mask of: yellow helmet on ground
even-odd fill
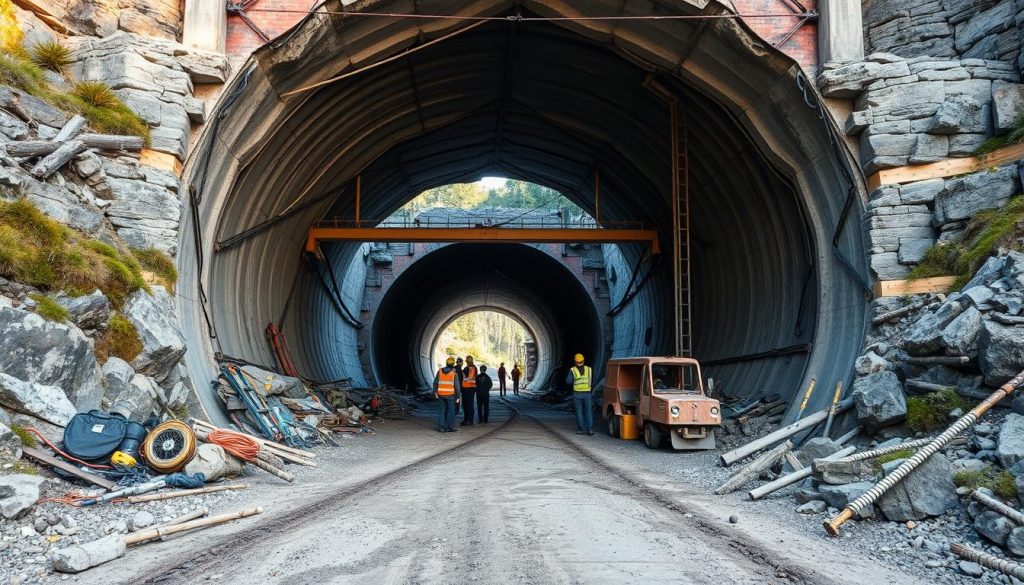
[[[574,359],[575,363],[580,364],[584,363],[584,357],[581,353],[577,353],[576,355],[575,353]]]
[[[115,451],[111,457],[111,463],[121,466],[128,467],[133,467],[137,465],[137,461],[133,456],[121,451]]]

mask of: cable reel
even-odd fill
[[[147,464],[155,471],[165,474],[180,471],[194,455],[197,447],[197,439],[191,428],[183,422],[177,420],[173,420],[161,424],[154,428],[147,436],[142,446],[141,453]]]

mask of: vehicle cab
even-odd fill
[[[721,425],[721,411],[719,401],[707,396],[699,364],[695,359],[676,357],[636,357],[609,360],[606,371],[606,379],[602,399],[602,410],[608,423],[609,434],[615,436],[626,435],[622,425],[634,425],[637,431],[642,431],[645,443],[649,448],[657,448],[668,437],[675,450],[699,450],[715,448],[714,428]]]

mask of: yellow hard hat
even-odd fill
[[[111,457],[111,463],[121,466],[128,467],[133,467],[137,465],[136,459],[132,456],[121,451],[115,451]]]
[[[455,358],[451,357],[448,357],[446,360],[446,365],[449,366],[454,366],[455,364]]]
[[[574,361],[577,363],[583,363],[584,361],[584,357],[581,353],[577,353],[574,357]]]

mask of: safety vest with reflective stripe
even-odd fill
[[[440,396],[451,396],[455,394],[456,373],[454,369],[446,373],[442,370],[438,370],[438,381],[437,394]]]
[[[477,370],[475,366],[467,366],[469,373],[464,375],[462,382],[462,388],[476,388],[476,382]]]
[[[576,366],[571,369],[573,376],[573,391],[580,392],[587,392],[591,391],[591,369],[588,365],[583,367],[583,371],[582,374]]]

